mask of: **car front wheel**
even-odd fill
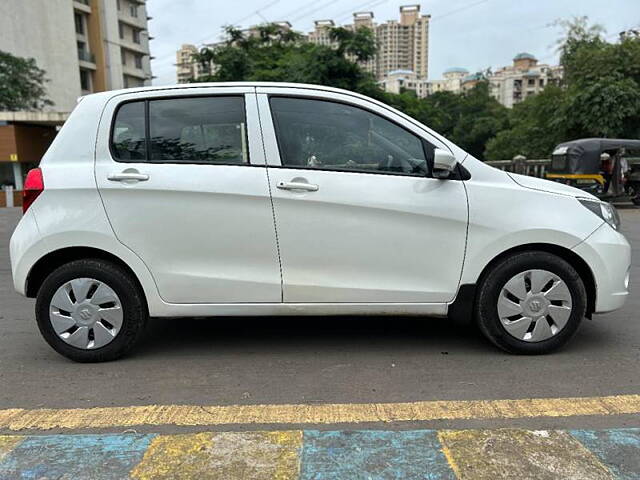
[[[129,272],[117,265],[100,259],[84,259],[71,262],[56,269],[46,278],[38,292],[36,304],[36,317],[39,328],[46,341],[59,353],[66,357],[79,362],[99,362],[117,359],[127,353],[139,339],[147,319],[146,304],[140,288]]]
[[[482,333],[497,346],[511,353],[528,354],[541,354],[551,352],[566,344],[576,331],[586,311],[587,299],[584,284],[578,273],[568,262],[556,255],[541,250],[514,254],[499,261],[485,277],[479,288],[476,305],[476,319]]]

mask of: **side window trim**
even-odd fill
[[[112,161],[125,164],[130,163],[163,164],[186,165],[234,166],[265,166],[258,163],[252,163],[251,158],[251,152],[249,148],[248,127],[247,123],[249,116],[247,112],[248,104],[245,93],[235,93],[231,94],[220,94],[176,95],[127,99],[118,103],[114,108],[109,129],[108,150]],[[149,108],[150,102],[155,101],[178,99],[207,98],[222,98],[220,97],[228,98],[233,97],[242,99],[243,105],[244,127],[242,130],[242,139],[243,151],[246,151],[247,161],[242,163],[202,162],[186,161],[164,160],[150,160],[151,144]],[[118,113],[123,106],[132,103],[144,103],[145,157],[143,160],[130,161],[121,159],[116,155],[114,147],[114,134]]]
[[[265,94],[268,106],[269,116],[273,126],[273,136],[275,140],[279,158],[279,164],[269,164],[269,168],[296,169],[300,169],[314,171],[324,171],[344,173],[400,176],[420,178],[432,178],[433,155],[429,154],[427,147],[436,148],[433,144],[423,137],[409,130],[394,120],[385,115],[362,106],[350,103],[346,101],[338,99],[333,99],[320,96],[300,94],[269,93]],[[271,101],[272,98],[280,98],[310,100],[322,101],[330,103],[335,103],[364,111],[381,118],[395,125],[419,140],[427,163],[428,170],[426,174],[398,172],[375,170],[342,169],[320,168],[316,168],[299,165],[285,165],[283,161],[283,150],[279,133],[280,128],[273,109]]]
[[[150,155],[151,149],[151,143],[149,115],[149,100],[145,98],[144,103],[144,112],[145,118],[144,116],[145,134],[145,162],[149,162]],[[114,114],[114,124],[118,112],[120,107],[119,105]]]

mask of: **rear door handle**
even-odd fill
[[[314,184],[307,183],[301,182],[286,182],[282,181],[277,183],[277,188],[283,190],[301,190],[305,191],[314,192],[319,190],[319,186]]]
[[[128,172],[123,172],[119,173],[116,173],[108,175],[108,180],[113,181],[146,181],[149,179],[149,175],[140,173]]]

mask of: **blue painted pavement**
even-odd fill
[[[297,460],[283,462],[287,471],[279,471],[277,478],[292,480],[394,480],[398,479],[423,480],[452,480],[457,477],[448,462],[463,459],[465,470],[491,466],[491,448],[479,458],[461,449],[450,451],[446,459],[436,430],[388,431],[377,430],[363,431],[326,431],[306,430],[301,433],[302,445],[292,451]],[[153,434],[99,434],[88,435],[0,436],[0,480],[54,480],[81,480],[130,479],[136,466],[140,465],[151,444],[171,438]],[[609,473],[618,480],[640,480],[640,428],[601,430],[572,430],[568,432],[591,452],[604,468],[599,471],[609,478]],[[261,445],[259,441],[244,446],[243,458],[237,458],[238,447],[234,435],[219,437],[216,449],[208,449],[201,446],[192,450],[175,447],[178,472],[183,461],[202,462],[199,472],[213,472],[210,462],[246,462],[260,478],[266,478],[259,467],[261,457],[272,445]],[[183,443],[202,434],[187,434],[181,436]],[[539,435],[539,449],[549,448],[544,442],[545,435]],[[518,431],[501,430],[502,437],[513,432],[515,442]],[[162,460],[150,455],[143,460],[148,463]],[[135,476],[139,480],[150,478],[141,471]],[[243,480],[254,479],[245,474]],[[164,447],[171,449],[174,445],[170,443]],[[186,479],[188,474],[182,470]]]
[[[72,480],[87,479],[96,480],[127,479],[132,468],[140,462],[154,435],[124,434],[126,435],[64,435],[27,437],[10,452],[0,464],[0,480],[17,479],[32,480],[49,479]]]
[[[406,479],[443,480],[454,480],[455,478],[440,447],[436,431],[430,430],[420,431],[347,431],[341,432],[305,431],[302,451],[300,480],[358,479],[377,480]]]
[[[640,428],[632,429],[592,430],[573,430],[569,432],[600,459],[612,472],[618,480],[640,480]]]

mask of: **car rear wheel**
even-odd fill
[[[547,252],[533,251],[514,254],[499,261],[485,277],[479,288],[476,306],[476,319],[481,331],[492,342],[499,347],[511,353],[528,354],[541,354],[550,352],[563,346],[573,336],[585,314],[587,302],[586,291],[582,280],[574,268],[560,257]]]
[[[84,259],[71,262],[56,269],[46,278],[38,292],[36,304],[36,317],[39,328],[46,341],[59,353],[66,357],[79,362],[99,362],[117,359],[127,353],[139,339],[147,319],[146,303],[140,288],[129,272],[110,262],[97,259]]]

